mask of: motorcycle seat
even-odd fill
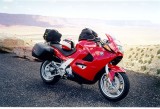
[[[57,49],[65,56],[69,56],[76,52],[76,48],[71,49],[73,50],[67,51],[62,49],[62,45],[60,44],[52,44],[51,46]]]

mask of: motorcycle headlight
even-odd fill
[[[121,45],[117,45],[120,52],[121,51],[123,54],[124,52],[123,47]]]
[[[110,47],[106,44],[102,46],[107,50],[111,52],[112,51]]]

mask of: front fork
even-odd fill
[[[116,73],[121,72],[125,73],[126,71],[122,68],[118,66],[110,64],[108,64],[105,66],[105,70],[107,78],[110,84],[111,83],[112,83],[113,80]]]
[[[109,83],[112,84],[110,76],[108,64],[105,66],[105,68],[106,76]]]

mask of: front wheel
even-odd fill
[[[100,91],[105,98],[110,101],[115,101],[113,102],[119,101],[126,97],[129,91],[130,85],[129,80],[126,74],[124,73],[116,73],[114,78],[112,82],[109,82],[109,80],[107,76],[105,75],[107,74],[104,74],[102,75],[100,80],[99,81],[99,85]]]
[[[41,64],[40,73],[40,75],[44,83],[49,84],[54,84],[58,82],[60,78],[60,76],[59,75],[55,75],[57,72],[55,66],[54,66],[50,63],[52,62],[47,60],[45,61]]]

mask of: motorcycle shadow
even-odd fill
[[[114,106],[118,107],[120,102],[111,102],[105,99],[101,94],[99,90],[98,83],[91,85],[81,85],[76,83],[72,81],[60,80],[59,82],[54,85],[47,85],[44,83],[42,83],[42,86],[45,87],[46,90],[49,90],[53,92],[51,93],[56,95],[56,97],[52,98],[55,100],[53,101],[58,101],[58,103],[64,103],[65,101],[66,106],[88,106],[86,107],[91,106],[97,107],[102,106],[112,106],[116,107]]]

